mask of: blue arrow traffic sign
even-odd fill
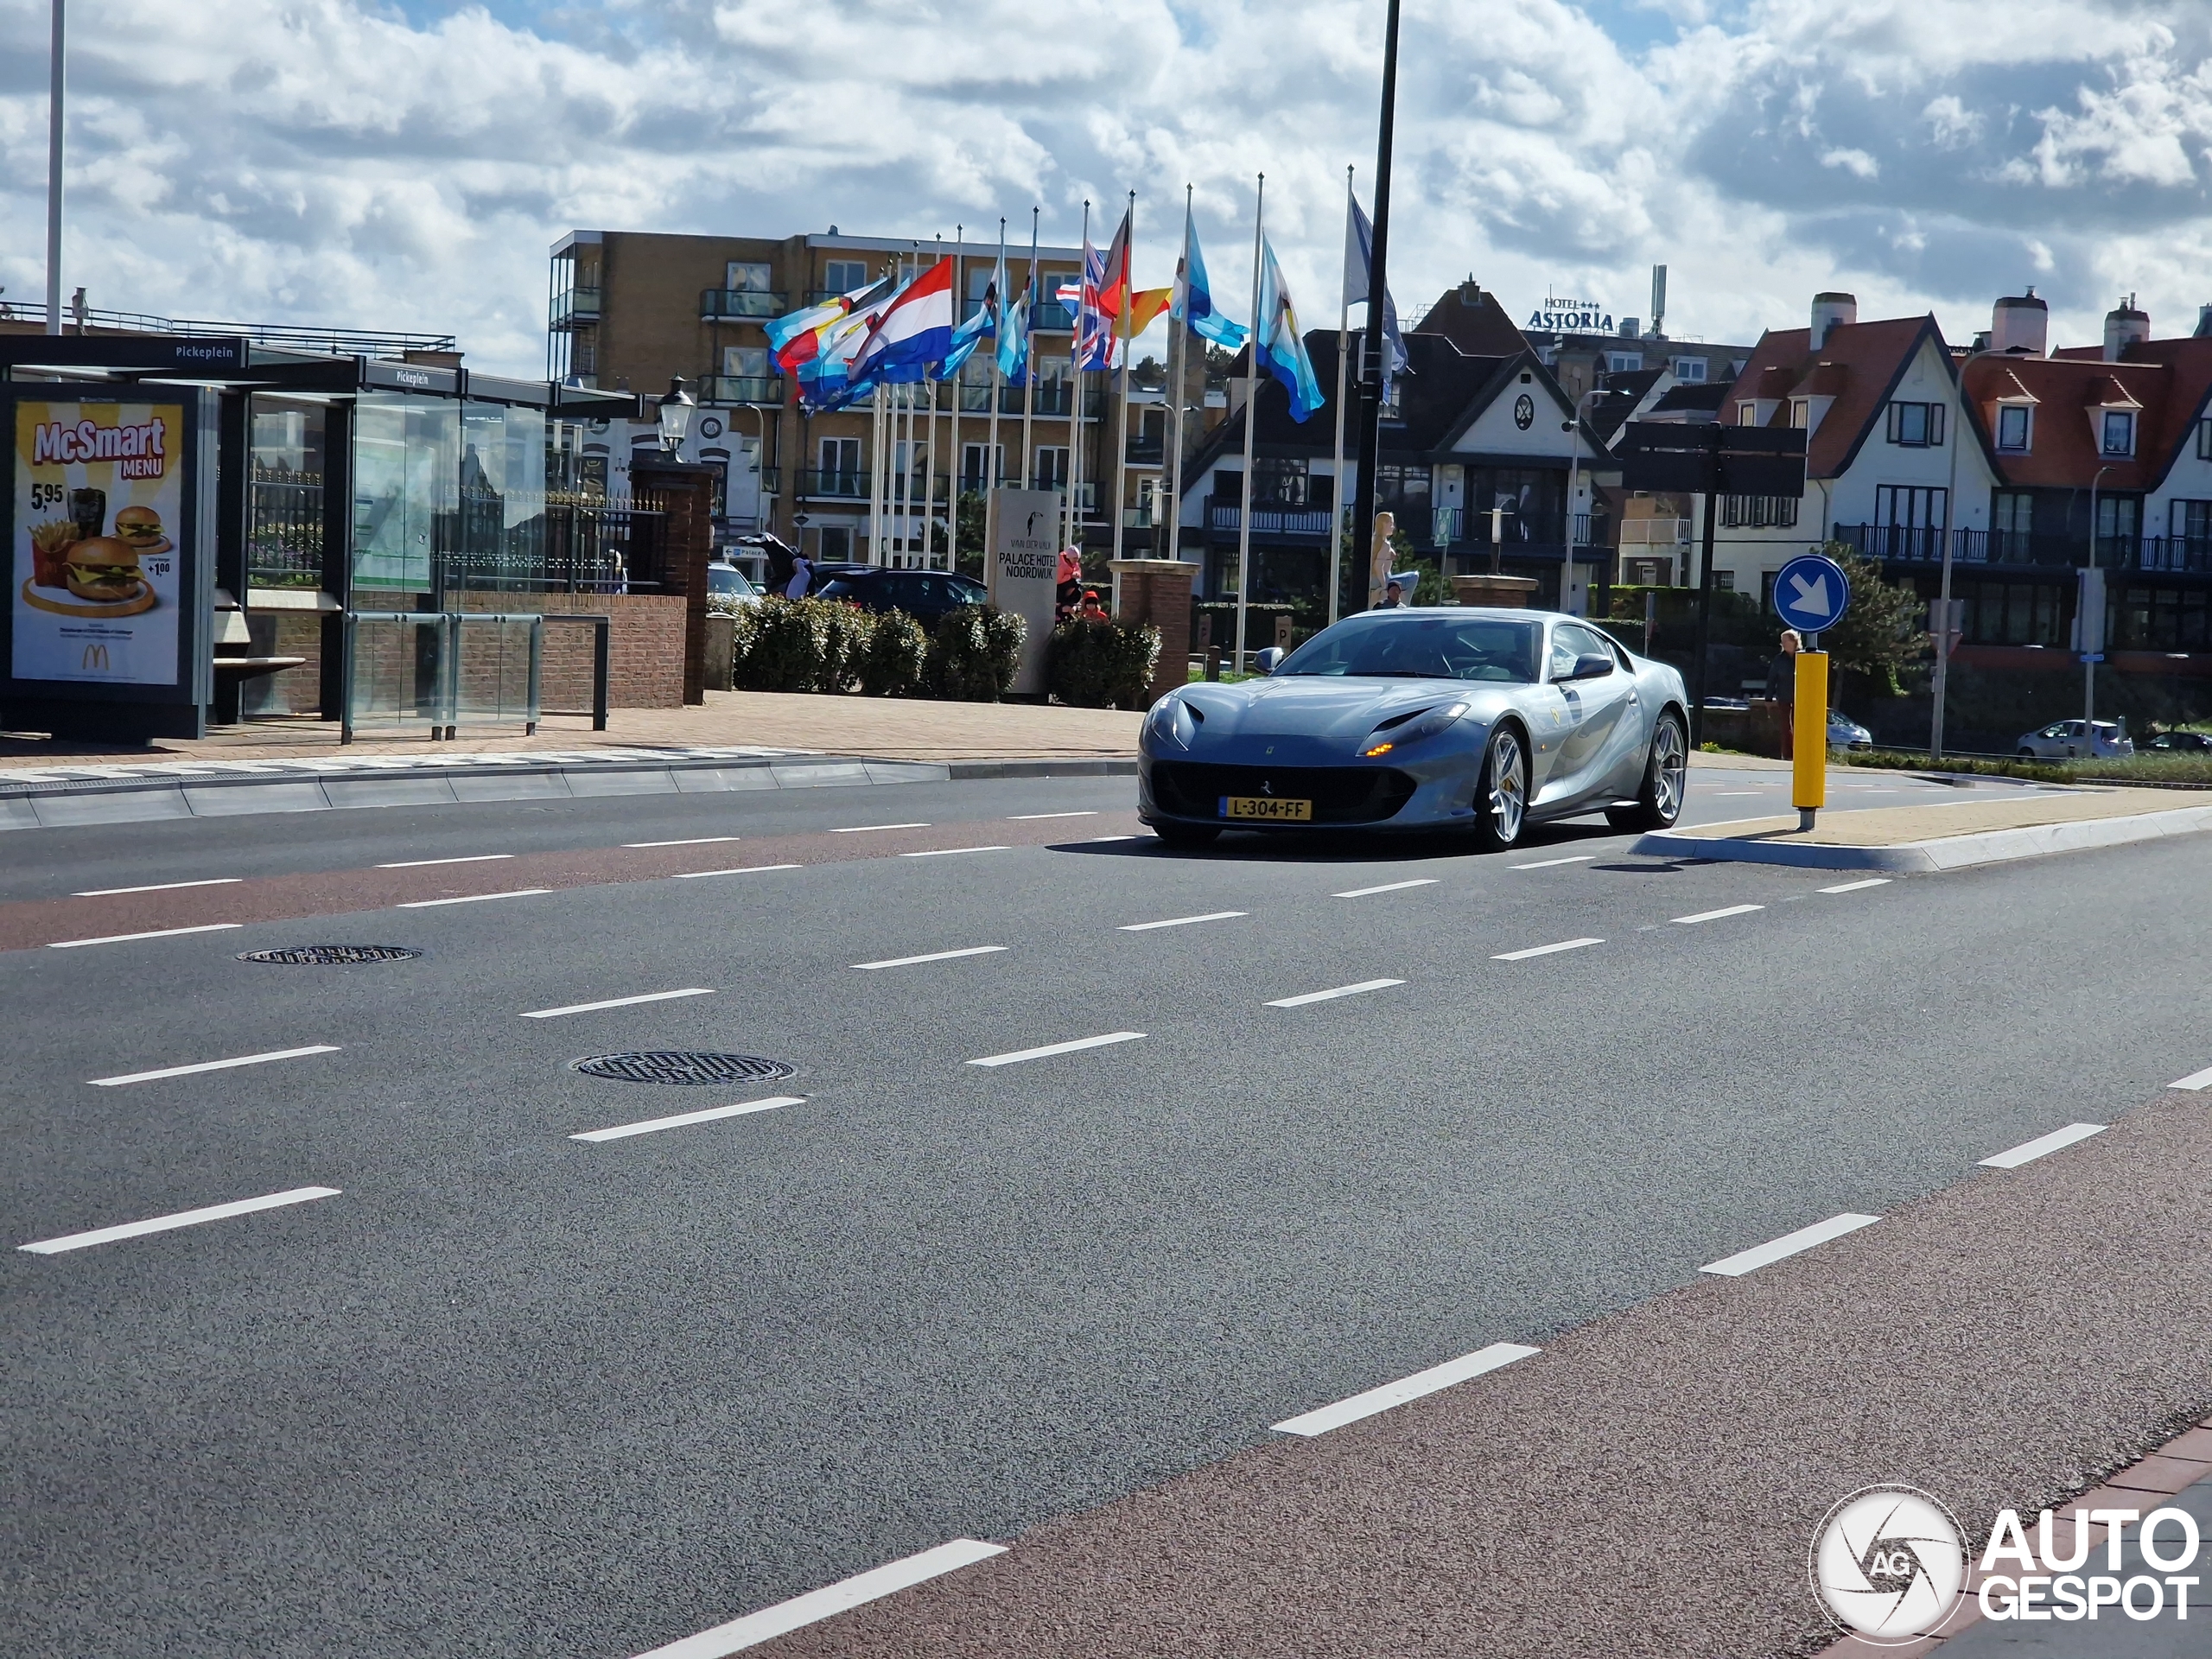
[[[1834,561],[1821,555],[1803,555],[1787,563],[1777,574],[1772,598],[1777,613],[1788,626],[1801,632],[1824,632],[1840,620],[1848,607],[1850,593],[1844,570]]]

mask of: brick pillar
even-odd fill
[[[1147,706],[1187,680],[1192,611],[1191,589],[1197,566],[1174,559],[1122,559],[1109,562],[1117,578],[1120,596],[1116,620],[1129,624],[1149,622],[1160,632],[1161,647],[1153,681],[1147,691]]]
[[[685,704],[702,704],[706,684],[708,591],[707,567],[713,548],[714,470],[702,466],[655,459],[648,463],[640,457],[632,462],[632,496],[641,504],[665,514],[663,592],[685,600],[683,684]]]

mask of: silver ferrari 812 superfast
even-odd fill
[[[1375,610],[1339,620],[1287,655],[1261,653],[1265,677],[1240,683],[1197,683],[1166,695],[1150,709],[1140,737],[1140,813],[1164,841],[1203,846],[1226,829],[1465,830],[1484,850],[1512,847],[1529,823],[1602,811],[1620,830],[1671,827],[1681,810],[1687,776],[1688,695],[1676,669],[1636,655],[1596,627],[1573,616],[1522,610],[1445,607]]]

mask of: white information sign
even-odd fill
[[[1056,493],[1000,488],[990,493],[986,576],[990,604],[1001,612],[1022,616],[1027,625],[1020,668],[1010,690],[1017,694],[1042,696],[1047,690],[1047,658],[1054,618],[1058,555],[1058,532],[1062,518],[1061,499]]]

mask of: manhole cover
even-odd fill
[[[317,944],[242,953],[238,959],[246,962],[285,965],[345,965],[413,959],[423,953],[412,949],[385,945]]]
[[[732,1053],[664,1051],[621,1053],[587,1058],[572,1062],[572,1068],[587,1075],[626,1081],[671,1084],[702,1084],[772,1081],[795,1076],[794,1066],[760,1057]]]

